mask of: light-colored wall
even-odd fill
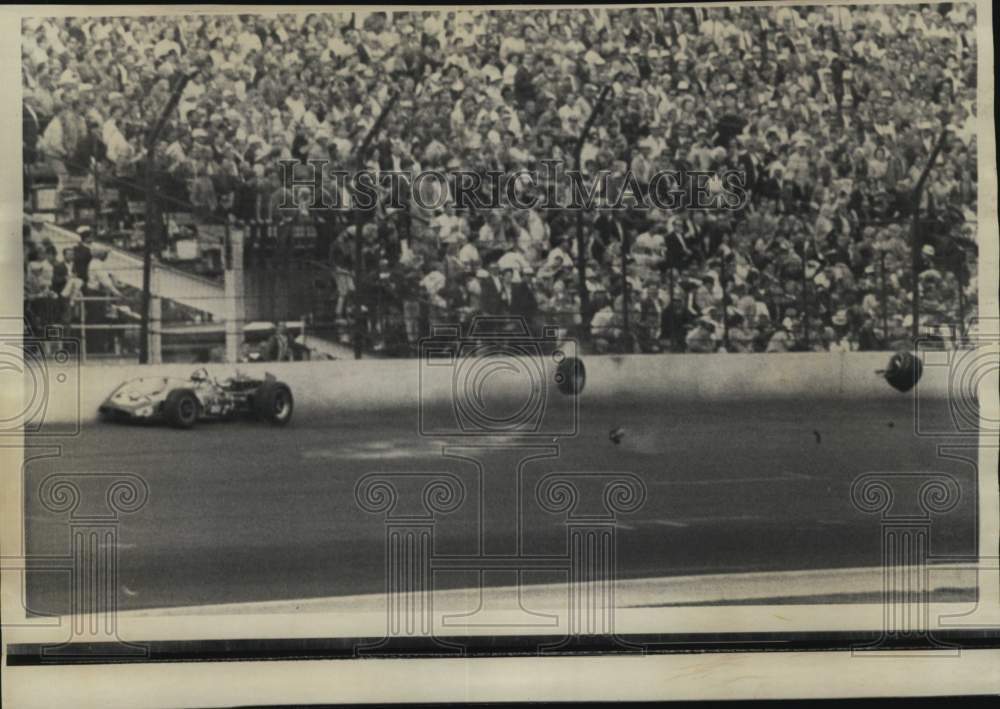
[[[638,400],[659,399],[667,401],[702,399],[725,401],[783,398],[847,398],[861,401],[912,395],[894,391],[875,371],[885,366],[891,353],[793,353],[787,354],[586,356],[587,380],[581,401],[615,402],[625,407]],[[286,363],[258,363],[239,366],[240,371],[258,377],[268,370],[290,386],[296,399],[297,417],[323,411],[355,411],[413,407],[415,417],[419,403],[443,403],[453,396],[453,369],[446,366],[422,367],[418,360],[373,359]],[[197,364],[147,366],[91,366],[69,371],[70,379],[59,386],[53,384],[45,416],[47,423],[79,418],[84,424],[96,419],[96,407],[121,381],[140,376],[165,376],[188,377]],[[948,367],[926,367],[919,385],[921,396],[945,397],[948,390]],[[491,378],[491,395],[525,397],[527,374]],[[210,374],[221,379],[234,373],[234,365],[206,365]],[[551,383],[556,366],[549,358],[542,358],[546,379]],[[510,361],[512,371],[528,372],[519,361]]]

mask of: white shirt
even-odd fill
[[[459,251],[458,256],[458,260],[467,266],[474,266],[480,262],[480,255],[478,250],[474,244],[470,243],[466,243]]]
[[[512,269],[518,274],[530,265],[524,255],[516,251],[508,251],[498,260],[498,264],[501,270]]]
[[[443,274],[436,270],[428,273],[424,277],[420,282],[420,286],[430,295],[435,295],[441,291],[446,284],[446,279]]]
[[[262,44],[258,35],[254,32],[247,31],[240,34],[237,39],[243,55],[249,53],[251,50],[259,52],[262,48]]]

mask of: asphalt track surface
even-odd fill
[[[941,455],[942,438],[915,435],[913,398],[894,394],[875,403],[854,401],[686,402],[608,406],[582,401],[576,437],[536,441],[528,448],[508,439],[488,441],[497,448],[418,434],[416,412],[302,414],[284,429],[250,421],[202,424],[189,432],[149,426],[91,425],[74,438],[60,440],[59,456],[36,458],[26,465],[26,537],[29,556],[68,554],[67,518],[40,505],[37,492],[44,477],[56,472],[130,472],[143,476],[150,496],[144,508],[119,518],[119,608],[126,609],[378,593],[386,590],[386,514],[363,511],[354,497],[360,477],[371,472],[399,473],[400,515],[411,511],[419,472],[452,471],[465,485],[463,502],[452,512],[435,516],[434,555],[566,555],[567,516],[540,508],[535,485],[548,472],[632,472],[645,483],[646,501],[637,511],[616,515],[616,574],[629,578],[728,572],[878,566],[881,560],[881,519],[852,505],[850,490],[856,476],[873,471],[941,471],[954,477],[963,493],[955,509],[933,518],[931,552],[935,557],[976,553],[976,477],[974,440]],[[28,607],[31,612],[64,612],[68,605],[67,573],[28,571]],[[486,572],[458,568],[435,573],[435,587],[515,584],[516,572],[504,569]],[[523,583],[563,581],[566,571],[538,562],[520,578]],[[922,413],[926,427],[947,429],[946,406]],[[592,477],[581,477],[581,511],[594,511]],[[916,499],[916,490],[896,490],[899,505]],[[450,457],[442,454],[444,445],[465,445]],[[618,444],[608,433],[622,428]],[[54,441],[34,440],[31,445],[50,446]]]

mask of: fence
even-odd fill
[[[665,249],[649,284],[634,277],[636,228],[625,223],[602,247],[620,249],[600,289],[587,282],[587,252],[592,248],[598,213],[577,211],[561,222],[562,235],[576,240],[575,275],[559,288],[553,283],[509,284],[520,295],[488,307],[477,288],[486,288],[485,280],[459,263],[440,240],[432,245],[444,286],[428,290],[430,267],[418,272],[401,264],[426,225],[409,223],[407,213],[290,211],[288,215],[260,207],[276,199],[259,200],[256,209],[201,209],[163,193],[151,233],[157,239],[152,280],[154,318],[170,325],[170,337],[189,344],[157,345],[166,357],[216,358],[220,345],[229,359],[244,348],[239,332],[262,332],[278,321],[302,323],[295,336],[314,345],[299,347],[303,356],[405,356],[415,354],[418,341],[440,322],[467,326],[476,314],[506,312],[525,318],[540,330],[547,323],[593,352],[644,352],[802,350],[845,346],[861,349],[908,347],[906,303],[918,287],[920,326],[949,329],[944,339],[959,340],[976,304],[967,291],[976,261],[975,242],[953,238],[954,225],[932,210],[923,212],[906,247],[936,246],[936,255],[916,271],[889,250],[872,255],[865,266],[871,272],[850,274],[865,284],[849,294],[859,302],[837,301],[827,286],[815,248],[789,251],[788,279],[759,272],[758,297],[772,326],[765,336],[750,319],[757,316],[740,310],[739,262],[728,248],[692,264],[677,263]],[[96,167],[89,175],[64,178],[55,199],[32,199],[33,213],[72,228],[86,223],[118,259],[109,272],[134,290],[140,286],[148,214],[134,186],[126,190],[123,178],[101,173]],[[88,328],[94,341],[87,356],[132,356],[135,323],[101,323],[84,316],[78,326]],[[911,219],[907,217],[855,224],[854,232],[893,225],[905,234]],[[715,272],[711,284],[691,281],[709,266]],[[776,346],[771,341],[774,329],[785,329]],[[132,310],[141,317],[142,303],[133,298]],[[149,337],[161,339],[165,332],[152,329]],[[239,234],[239,254],[234,254],[234,234]],[[102,329],[119,335],[95,335]],[[845,327],[841,310],[851,318]]]
[[[55,293],[25,300],[26,317],[33,332],[47,333],[47,339],[52,340],[54,344],[60,341],[72,341],[77,344],[81,362],[131,362],[137,357],[140,327],[138,314],[129,307],[126,300],[120,296],[78,295],[68,299]]]
[[[937,335],[950,344],[961,342],[976,307],[976,295],[969,293],[970,277],[976,270],[977,252],[975,241],[955,234],[958,224],[932,212],[918,217],[916,249],[922,255],[920,268],[914,271],[906,254],[913,246],[908,238],[903,253],[887,248],[875,248],[867,258],[845,259],[851,286],[839,292],[830,285],[829,270],[840,271],[842,266],[820,259],[815,243],[808,239],[787,252],[788,277],[782,278],[751,267],[742,269],[765,282],[766,296],[756,298],[767,307],[766,316],[772,323],[784,322],[791,338],[786,349],[806,351],[844,345],[829,338],[831,325],[838,336],[846,325],[851,336],[848,345],[856,349],[895,349],[911,347],[912,315],[910,309],[914,287],[919,288],[919,323],[922,337]],[[767,347],[745,331],[751,317],[737,308],[739,299],[735,253],[727,248],[721,257],[699,260],[692,268],[676,268],[665,253],[659,270],[652,282],[656,297],[635,292],[634,278],[620,278],[633,266],[627,245],[636,235],[626,232],[622,237],[623,248],[616,276],[622,286],[609,294],[615,304],[608,329],[614,333],[599,344],[608,351],[627,352],[685,351],[686,344],[675,326],[679,318],[685,331],[695,326],[705,309],[696,304],[699,285],[689,277],[710,270],[712,297],[726,313],[713,312],[715,330],[693,345],[737,353]],[[911,218],[860,221],[851,232],[851,252],[860,247],[856,238],[865,231],[895,228],[898,233],[909,234]],[[660,317],[658,341],[652,334]],[[843,323],[842,317],[849,316],[855,322]],[[975,224],[965,223],[974,233]]]

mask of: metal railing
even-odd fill
[[[368,356],[402,356],[414,352],[415,342],[427,333],[434,319],[461,323],[474,314],[468,304],[449,303],[445,308],[425,294],[411,294],[395,300],[382,297],[372,283],[378,278],[367,244],[359,250],[357,221],[348,213],[328,213],[321,217],[308,212],[272,219],[264,217],[241,221],[196,210],[188,213],[195,227],[220,229],[221,243],[212,243],[223,278],[207,278],[184,271],[183,265],[153,258],[154,301],[150,309],[172,300],[205,314],[197,320],[246,323],[300,320],[311,323],[313,336]],[[635,292],[626,274],[631,242],[637,235],[623,228],[621,262],[612,277],[617,288],[610,299],[613,313],[599,315],[586,282],[586,267],[581,271],[575,309],[551,314],[587,347],[608,352],[686,352],[686,341],[703,313],[689,307],[690,296],[681,282],[693,272],[674,268],[668,261],[659,271],[659,289],[668,295],[655,305]],[[977,255],[974,243],[960,244],[961,261],[936,263],[936,268],[923,268],[916,253],[912,264],[887,265],[887,252],[876,253],[868,265],[874,269],[868,290],[876,300],[872,342],[885,349],[907,345],[901,329],[919,329],[929,315],[951,329],[959,339],[976,305],[967,288]],[[806,252],[799,253],[798,285],[794,292],[771,292],[763,299],[773,322],[782,322],[793,308],[798,319],[788,347],[803,350],[831,345],[825,330],[834,314],[828,291],[818,286]],[[744,327],[733,325],[732,264],[722,257],[718,270],[722,299],[715,332],[708,338],[722,351],[761,350],[761,336],[747,338]],[[914,227],[907,244],[914,253],[927,243],[954,243],[950,234],[936,232],[934,213],[856,224],[854,229],[895,224],[904,231]],[[144,235],[124,245],[108,243],[116,260],[109,270],[124,284],[139,288],[142,263],[137,253],[144,250]],[[85,312],[78,325],[94,333],[120,331],[123,336],[95,336],[98,342],[130,341],[134,325],[86,322]],[[101,213],[100,199],[121,196],[100,182],[117,180],[93,168],[95,211]],[[946,304],[926,295],[935,288],[934,271],[944,280],[954,279],[959,287],[947,292]],[[917,301],[917,322],[911,316],[901,327],[899,302]],[[231,232],[239,231],[244,239],[238,265],[233,261]],[[236,291],[228,292],[223,284],[234,269],[243,273]],[[586,250],[583,212],[576,214],[577,242]],[[332,253],[335,242],[351,241],[338,255]],[[106,229],[98,232],[98,241],[113,241]],[[594,343],[590,343],[595,316],[599,322]],[[446,273],[451,289],[459,274]],[[365,219],[377,222],[381,217],[372,211]]]

